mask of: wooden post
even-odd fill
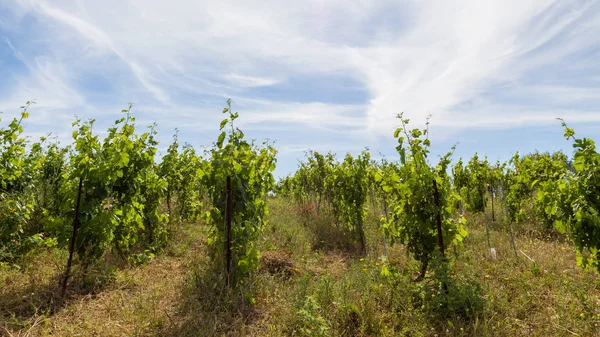
[[[171,193],[169,192],[167,192],[166,199],[168,215],[168,222],[170,226],[171,222],[172,217],[171,208]]]
[[[373,212],[373,213],[375,217],[377,216],[376,213],[377,208],[376,207],[376,202],[374,196],[373,188],[371,185],[370,190],[370,196],[372,204]]]
[[[443,258],[444,257],[444,247],[443,238],[442,225],[441,216],[439,210],[440,207],[439,194],[436,181],[434,178],[433,182],[434,194],[434,200],[435,204],[438,209],[436,213],[436,221],[437,231],[438,245]]]
[[[383,201],[382,199],[381,206],[382,214],[385,216],[386,222],[388,221],[387,206],[384,199]],[[385,233],[383,233],[383,242],[384,258],[387,259],[387,245]]]
[[[442,225],[440,210],[441,207],[439,198],[439,194],[436,181],[434,177],[433,181],[434,195],[434,199],[435,205],[437,209],[436,215],[437,235],[439,248],[441,253],[443,263],[445,264],[445,258],[443,238]],[[448,288],[446,282],[442,280],[442,285],[443,289],[446,294],[448,293]],[[445,268],[445,266],[442,267]]]
[[[318,194],[317,197],[318,201],[317,199],[317,206],[316,211],[317,209],[317,214],[320,214],[320,207],[322,199],[322,192]]]
[[[232,200],[231,181],[231,177],[228,176],[226,180],[226,209],[225,213],[226,233],[226,242],[225,246],[226,250],[226,286],[230,286],[231,282],[231,262],[232,258],[231,239],[232,208]]]
[[[488,246],[488,251],[491,251],[491,247],[489,230],[489,226],[487,222],[485,209],[485,193],[486,193],[485,191],[483,196],[484,214],[484,220],[486,228],[486,234]]]
[[[495,216],[494,203],[494,199],[495,193],[493,189],[494,188],[490,188],[491,198],[492,216],[492,222],[495,222]]]
[[[65,276],[62,283],[61,293],[61,297],[64,297],[69,276],[70,276],[70,270],[71,268],[73,255],[75,247],[75,242],[76,242],[79,224],[79,218],[80,206],[82,191],[83,183],[83,179],[84,178],[80,177],[76,201],[75,209],[75,213],[73,223],[73,227],[72,238],[70,244],[69,252],[69,256],[65,272]]]
[[[358,207],[356,207],[357,217],[358,220],[359,218],[359,222],[357,224],[359,234],[359,238],[361,243],[361,251],[364,256],[366,256],[367,255],[366,238],[363,226],[363,223],[361,219],[361,213],[360,215],[361,209]]]
[[[518,255],[514,238],[511,219],[510,220],[510,215],[507,202],[506,196],[506,192],[505,187],[503,182],[501,182],[502,186],[502,191],[503,199],[505,206],[506,221],[507,221],[509,228],[511,243],[513,249],[516,257],[518,257]]]

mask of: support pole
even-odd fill
[[[83,184],[83,179],[84,178],[80,177],[78,188],[76,203],[75,208],[75,213],[73,223],[73,227],[72,238],[70,244],[69,252],[69,256],[63,281],[61,291],[61,298],[64,298],[65,293],[68,280],[70,273],[75,246],[79,225],[79,218],[80,206]]]
[[[226,286],[230,286],[231,282],[231,262],[232,258],[231,239],[232,208],[232,200],[231,181],[231,177],[228,176],[226,180],[226,210],[225,214],[226,230],[226,282]]]

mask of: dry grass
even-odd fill
[[[26,270],[6,272],[2,274],[4,286],[0,303],[3,314],[0,324],[5,335],[10,336],[137,336],[150,334],[157,329],[173,324],[172,320],[181,291],[184,287],[186,271],[196,254],[201,254],[200,239],[189,227],[175,233],[176,246],[168,247],[166,254],[145,265],[118,270],[112,273],[110,281],[104,287],[78,288],[72,284],[78,284],[77,278],[71,281],[67,298],[63,301],[59,298],[58,277],[60,268],[65,260],[64,252],[56,251],[52,254],[46,253],[40,254]]]
[[[300,215],[293,204],[279,200],[270,200],[269,224],[258,247],[264,252],[261,269],[235,290],[225,288],[219,273],[212,269],[204,246],[205,226],[187,226],[178,231],[164,254],[145,265],[112,270],[108,277],[95,285],[70,289],[68,299],[62,304],[56,297],[58,272],[64,264],[65,252],[42,252],[33,257],[24,270],[1,270],[0,318],[0,335],[15,336],[315,336],[319,326],[326,336],[600,336],[600,278],[596,273],[585,271],[576,266],[573,246],[562,237],[521,226],[516,236],[518,256],[514,256],[506,226],[500,221],[490,224],[490,242],[498,252],[495,261],[489,257],[484,218],[480,216],[469,218],[469,235],[462,249],[448,252],[452,259],[450,271],[456,280],[480,283],[485,303],[483,311],[469,316],[446,317],[442,311],[427,309],[428,299],[422,297],[423,289],[433,284],[431,277],[418,285],[411,281],[420,268],[406,253],[401,245],[388,248],[388,259],[400,272],[392,278],[381,277],[382,240],[377,227],[378,213],[370,213],[366,226],[369,256],[363,257],[325,245],[314,251],[315,234],[306,220],[322,221],[313,214]]]
[[[279,275],[287,277],[291,277],[299,268],[296,268],[292,259],[291,252],[287,251],[267,251],[261,253],[260,259],[260,263],[259,272],[266,272],[273,275]]]
[[[498,252],[497,260],[491,260],[488,249],[483,217],[471,218],[469,238],[465,243],[466,247],[459,258],[455,269],[455,273],[471,273],[484,286],[488,303],[485,320],[477,331],[495,336],[563,336],[567,335],[582,336],[600,336],[600,277],[592,271],[584,271],[576,265],[576,256],[573,246],[562,238],[553,239],[553,235],[536,235],[532,237],[520,234],[516,236],[517,257],[510,243],[508,230],[505,225],[499,222],[490,225],[490,243]]]

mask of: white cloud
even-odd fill
[[[57,110],[75,108],[81,108],[85,103],[85,98],[71,85],[71,75],[66,69],[65,65],[56,63],[43,57],[37,57],[24,64],[28,71],[28,75],[18,78],[9,95],[2,100],[0,104],[0,111],[10,112],[22,105],[27,101],[36,101],[35,108],[40,110],[46,118],[43,122],[50,123],[57,118],[50,115],[50,111]]]
[[[459,1],[447,2],[448,6],[430,6],[419,15],[415,29],[408,35],[401,38],[394,44],[388,44],[355,52],[356,64],[363,72],[373,97],[369,111],[369,126],[377,131],[384,131],[393,118],[391,112],[405,110],[409,115],[423,120],[426,115],[433,114],[448,122],[447,126],[460,127],[472,125],[487,111],[484,105],[480,111],[474,111],[465,118],[453,118],[461,111],[455,111],[457,104],[479,97],[488,86],[503,81],[514,81],[525,75],[526,71],[542,64],[540,56],[548,56],[549,61],[555,62],[567,52],[574,52],[585,47],[584,41],[579,41],[565,52],[560,45],[536,55],[529,55],[536,49],[554,37],[584,13],[587,6],[573,9],[546,1],[511,1],[505,2]],[[568,12],[566,16],[556,18],[558,9],[547,13],[543,12],[551,6],[560,7],[560,13]],[[534,19],[545,22],[537,25],[537,35],[528,32]],[[505,111],[497,120],[500,124],[511,111]],[[524,65],[523,60],[531,57],[538,62]],[[538,119],[533,118],[529,122],[535,123]],[[484,121],[489,122],[490,117],[486,116]]]
[[[307,103],[287,103],[271,101],[265,101],[239,99],[238,101],[242,107],[247,106],[244,110],[247,116],[242,120],[246,123],[269,123],[292,124],[310,128],[332,131],[345,131],[344,128],[351,128],[355,131],[364,125],[364,118],[353,116],[354,113],[364,111],[364,106],[358,105],[326,104],[317,102]]]
[[[242,87],[254,87],[271,86],[277,84],[282,81],[277,79],[272,78],[248,76],[231,73],[224,76],[226,80],[233,84],[238,85]]]
[[[23,55],[29,74],[20,74],[18,84],[2,101],[12,104],[33,98],[40,102],[36,109],[63,110],[99,104],[92,97],[95,89],[81,87],[84,73],[106,78],[115,87],[107,96],[117,106],[133,100],[147,121],[156,120],[161,126],[203,129],[213,128],[226,97],[233,97],[235,106],[242,114],[241,123],[266,132],[284,125],[298,133],[320,132],[346,134],[340,142],[345,143],[380,135],[389,137],[396,124],[395,115],[402,111],[416,122],[423,123],[426,115],[433,114],[433,124],[448,133],[472,127],[506,128],[514,124],[543,124],[559,115],[582,121],[598,122],[598,114],[587,105],[598,101],[594,94],[597,88],[598,67],[593,56],[576,65],[570,60],[572,56],[589,50],[600,42],[599,9],[594,2],[563,2],[555,0],[510,1],[370,1],[312,0],[296,3],[276,1],[208,1],[110,0],[102,1],[34,0],[0,1],[0,11],[5,7],[10,14],[0,16],[2,30],[8,31],[15,21],[35,19],[38,23],[32,31],[37,54],[22,54],[14,45],[14,55]],[[353,83],[337,86],[362,87],[367,95],[364,102],[350,104],[335,98],[329,100],[311,97],[311,83],[302,82],[304,91],[296,90],[294,78],[326,79],[337,77]],[[566,76],[549,76],[560,70],[589,82],[576,84]],[[272,88],[286,97],[260,96]],[[570,113],[563,109],[572,104]]]

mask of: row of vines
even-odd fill
[[[209,242],[215,263],[220,266],[227,284],[235,284],[258,266],[260,254],[256,245],[266,224],[267,198],[270,192],[332,216],[334,226],[341,228],[352,238],[361,254],[366,255],[368,239],[365,226],[368,209],[381,209],[380,232],[387,245],[399,243],[422,265],[418,279],[422,279],[431,265],[445,265],[448,248],[460,246],[468,233],[463,209],[472,214],[486,212],[491,201],[492,221],[496,218],[494,202],[504,204],[506,224],[537,221],[541,227],[568,235],[578,251],[578,264],[599,270],[600,249],[600,157],[592,140],[576,138],[574,131],[563,122],[566,139],[573,142],[575,152],[571,161],[563,152],[515,155],[507,162],[492,163],[476,154],[466,163],[459,159],[452,165],[453,149],[432,163],[428,127],[409,129],[409,119],[397,115],[401,125],[394,133],[399,161],[373,160],[367,149],[356,156],[348,154],[340,161],[332,153],[309,152],[297,171],[275,183],[272,173],[276,163],[276,150],[268,143],[249,141],[235,123],[239,115],[233,112],[228,100],[218,138],[211,148],[200,154],[189,144],[180,146],[177,132],[164,155],[158,159],[155,124],[141,131],[129,106],[100,139],[94,120],[75,120],[72,145],[64,146],[46,136],[33,144],[23,134],[23,123],[29,116],[27,103],[19,117],[0,130],[0,264],[13,263],[37,247],[64,247],[70,252],[63,285],[67,283],[73,261],[85,270],[109,254],[128,261],[144,262],[162,251],[173,228],[184,222],[194,222],[202,218],[211,228]]]
[[[220,124],[221,133],[212,148],[200,154],[189,144],[180,146],[177,132],[163,157],[158,159],[155,124],[141,131],[129,106],[107,131],[105,138],[100,138],[93,119],[85,121],[78,119],[73,123],[72,144],[64,147],[47,136],[32,144],[24,134],[23,125],[29,115],[30,103],[22,107],[22,114],[0,130],[0,264],[17,265],[22,257],[40,247],[69,249],[69,258],[62,280],[64,293],[73,263],[77,264],[85,273],[89,267],[110,255],[131,263],[145,262],[163,250],[173,229],[182,223],[205,219],[212,229],[209,239],[214,248],[214,260],[217,265],[234,264],[226,273],[234,281],[256,267],[259,254],[253,243],[262,231],[265,221],[267,193],[274,183],[275,149],[267,143],[258,144],[245,140],[242,131],[233,126],[238,114],[231,112],[229,100],[225,111],[226,117]],[[229,233],[224,233],[225,214],[231,216]]]
[[[336,225],[343,226],[365,254],[366,239],[380,241],[380,237],[366,238],[363,226],[367,209],[380,210],[380,232],[387,244],[402,243],[410,255],[421,263],[421,271],[417,279],[422,279],[432,261],[446,261],[444,251],[453,246],[458,248],[468,234],[466,214],[491,213],[491,221],[500,223],[513,238],[512,224],[533,223],[542,231],[550,231],[565,235],[574,242],[578,255],[577,263],[584,267],[590,266],[599,272],[600,246],[600,192],[599,155],[592,140],[576,138],[573,130],[563,122],[566,140],[572,140],[575,152],[571,161],[564,152],[547,153],[515,154],[509,161],[492,163],[476,154],[466,162],[459,158],[452,164],[453,148],[435,163],[431,161],[429,150],[428,121],[424,129],[410,129],[408,119],[398,115],[401,126],[394,133],[397,142],[398,161],[374,161],[367,150],[354,157],[348,153],[343,160],[337,160],[334,155],[309,151],[295,173],[282,178],[276,186],[276,193],[301,205],[311,205],[317,213],[325,211],[333,215]],[[512,243],[516,255],[517,249],[513,239]]]

